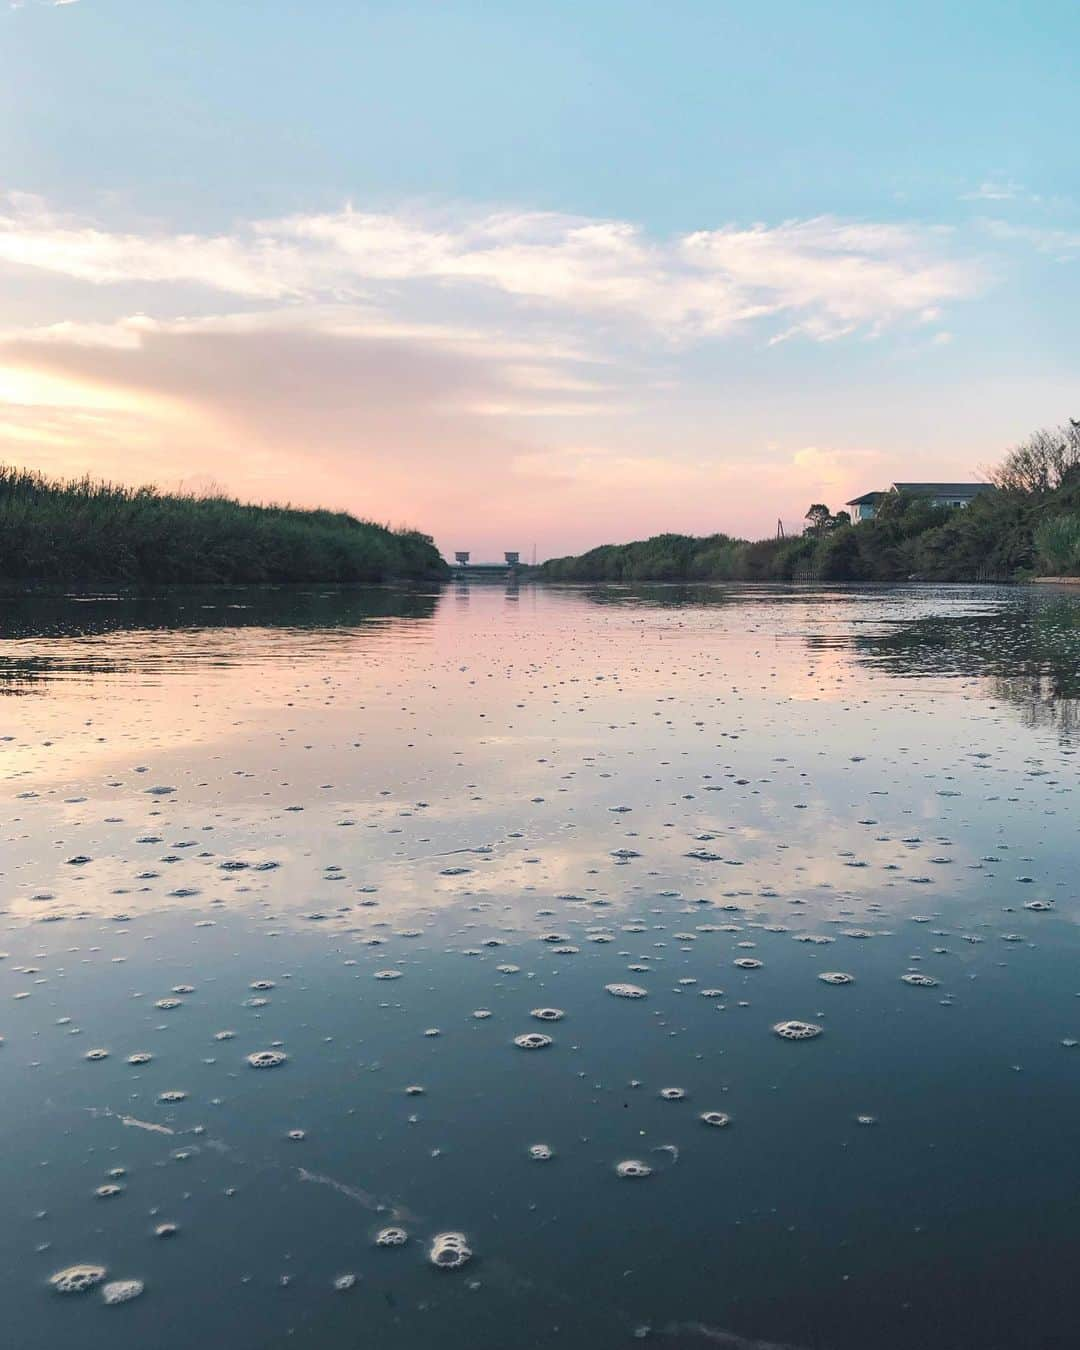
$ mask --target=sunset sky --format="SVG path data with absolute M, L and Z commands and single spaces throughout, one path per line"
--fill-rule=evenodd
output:
M 368 2 L 360 0 L 3 0 L 0 27 L 0 460 L 38 468 L 340 508 L 429 531 L 443 549 L 552 555 L 668 530 L 763 535 L 798 526 L 805 509 L 904 479 L 969 479 L 1032 429 L 1080 415 L 1080 80 L 1080 10 L 1074 0 L 847 3 L 604 0 Z

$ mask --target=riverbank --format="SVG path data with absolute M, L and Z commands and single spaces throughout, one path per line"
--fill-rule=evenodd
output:
M 152 487 L 133 489 L 87 479 L 64 481 L 0 465 L 0 590 L 13 591 L 61 587 L 190 585 L 310 582 L 373 582 L 446 578 L 449 569 L 429 537 L 416 531 L 396 529 L 355 518 L 347 513 L 249 504 L 227 497 L 165 494 Z
M 799 535 L 751 541 L 720 534 L 705 537 L 665 534 L 626 544 L 601 546 L 581 555 L 550 560 L 539 570 L 546 579 L 570 581 L 965 581 L 990 582 L 1080 578 L 1080 423 L 1036 434 L 1010 452 L 987 476 L 991 489 L 979 493 L 968 507 L 937 507 L 929 497 L 893 492 L 882 494 L 872 519 L 854 522 L 845 510 L 832 514 L 825 505 L 813 505 L 807 513 L 808 529 Z

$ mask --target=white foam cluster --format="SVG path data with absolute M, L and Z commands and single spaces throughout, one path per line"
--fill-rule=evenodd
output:
M 533 1009 L 530 1015 L 534 1018 L 538 1020 L 550 1022 L 561 1020 L 565 1015 L 564 1011 L 560 1009 L 546 1007 Z
M 437 1235 L 433 1238 L 429 1252 L 429 1259 L 433 1265 L 441 1269 L 452 1270 L 459 1269 L 471 1259 L 472 1253 L 464 1234 L 457 1232 L 445 1232 Z
M 821 981 L 831 985 L 845 985 L 854 983 L 854 977 L 847 973 L 831 971 L 820 973 L 818 977 Z
M 701 1114 L 700 1119 L 707 1125 L 714 1127 L 726 1127 L 730 1122 L 730 1116 L 724 1112 L 716 1111 L 706 1111 Z
M 135 1279 L 129 1279 L 110 1282 L 104 1285 L 101 1291 L 103 1302 L 108 1305 L 115 1305 L 125 1303 L 139 1297 L 144 1291 L 144 1285 L 142 1281 Z
M 793 1019 L 779 1022 L 773 1026 L 774 1033 L 783 1039 L 795 1041 L 806 1040 L 819 1036 L 822 1032 L 822 1028 L 815 1024 Z
M 553 1157 L 553 1151 L 549 1145 L 541 1144 L 530 1145 L 529 1154 L 533 1160 L 542 1161 L 551 1160 Z
M 105 1278 L 106 1272 L 105 1267 L 86 1264 L 79 1264 L 60 1270 L 50 1277 L 50 1286 L 58 1293 L 83 1293 L 100 1283 Z
M 908 985 L 918 987 L 933 987 L 939 984 L 937 980 L 924 974 L 918 973 L 908 973 L 901 976 L 901 980 Z
M 392 1226 L 380 1230 L 375 1237 L 375 1245 L 382 1247 L 397 1247 L 405 1245 L 408 1240 L 408 1234 L 403 1228 Z
M 533 1032 L 520 1035 L 514 1038 L 514 1044 L 520 1048 L 527 1050 L 534 1050 L 548 1047 L 553 1043 L 551 1037 L 540 1033 Z
M 276 1050 L 263 1050 L 247 1055 L 247 1064 L 256 1069 L 264 1069 L 281 1066 L 288 1059 L 284 1052 Z
M 647 997 L 647 990 L 635 985 L 622 983 L 613 983 L 605 985 L 606 992 L 620 998 L 633 999 L 639 999 Z
M 630 1159 L 619 1162 L 615 1169 L 618 1176 L 625 1179 L 632 1179 L 643 1178 L 651 1175 L 653 1169 L 647 1164 L 639 1160 Z

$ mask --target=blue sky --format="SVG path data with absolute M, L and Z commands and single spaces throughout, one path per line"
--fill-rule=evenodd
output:
M 245 494 L 317 500 L 431 529 L 444 546 L 510 547 L 527 535 L 549 553 L 670 528 L 765 533 L 818 498 L 832 501 L 897 478 L 966 478 L 1034 427 L 1080 414 L 1080 159 L 1075 150 L 1080 9 L 1074 4 L 528 4 L 76 0 L 58 5 L 28 1 L 0 13 L 0 287 L 0 457 L 52 469 L 223 485 Z

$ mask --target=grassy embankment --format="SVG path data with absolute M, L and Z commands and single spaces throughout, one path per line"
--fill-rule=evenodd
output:
M 415 531 L 393 529 L 357 519 L 346 513 L 244 504 L 226 497 L 165 494 L 152 487 L 133 489 L 91 480 L 58 481 L 38 474 L 0 465 L 0 583 L 12 587 L 42 584 L 78 585 L 107 582 L 131 585 L 380 581 L 392 578 L 441 578 L 448 570 L 430 538 Z
M 997 491 L 979 496 L 969 507 L 949 510 L 892 493 L 884 500 L 874 520 L 851 524 L 844 512 L 818 519 L 817 527 L 798 537 L 749 541 L 719 534 L 703 538 L 669 534 L 625 545 L 606 545 L 579 556 L 549 560 L 539 571 L 548 580 L 584 581 L 845 580 L 890 581 L 912 578 L 939 580 L 1023 579 L 1041 575 L 1080 576 L 1080 423 L 1037 434 L 1013 450 L 987 476 Z

